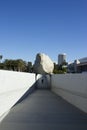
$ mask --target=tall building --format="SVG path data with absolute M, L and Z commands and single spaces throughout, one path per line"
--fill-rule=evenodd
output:
M 59 54 L 58 57 L 58 65 L 62 65 L 62 63 L 66 62 L 66 54 L 64 52 L 63 54 Z

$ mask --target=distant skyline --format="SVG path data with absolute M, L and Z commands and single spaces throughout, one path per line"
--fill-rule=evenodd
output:
M 20 59 L 20 58 L 26 61 L 29 61 L 34 62 L 37 53 L 44 53 L 48 55 L 54 62 L 58 62 L 58 54 L 62 53 L 66 53 L 67 55 L 67 61 L 69 62 L 80 58 L 87 57 L 87 0 L 4 0 L 0 1 L 0 55 L 3 55 L 3 59 Z

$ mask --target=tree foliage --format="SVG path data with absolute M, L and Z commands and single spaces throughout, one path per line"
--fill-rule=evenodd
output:
M 0 69 L 9 70 L 15 71 L 26 72 L 32 72 L 32 62 L 27 62 L 21 59 L 14 60 L 12 59 L 5 59 L 3 63 L 0 63 Z M 30 63 L 31 63 L 31 64 L 30 65 Z
M 64 64 L 60 65 L 54 63 L 54 68 L 53 73 L 56 74 L 63 74 L 67 72 L 67 65 L 66 67 L 67 63 L 62 63 Z
M 3 56 L 1 54 L 0 56 L 0 60 L 2 60 Z

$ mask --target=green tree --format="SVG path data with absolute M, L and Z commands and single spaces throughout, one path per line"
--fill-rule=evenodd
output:
M 27 68 L 27 72 L 31 72 L 30 73 L 33 71 L 33 67 L 32 62 L 28 62 L 26 68 Z
M 4 61 L 4 69 L 8 70 L 19 71 L 25 71 L 26 69 L 26 62 L 21 59 L 14 60 L 10 59 L 11 60 L 7 59 Z
M 21 59 L 19 59 L 15 62 L 17 62 L 17 71 L 26 71 L 26 62 Z
M 54 62 L 54 68 L 53 73 L 56 74 L 63 74 L 67 72 L 67 66 L 65 64 L 67 63 L 63 63 L 62 65 L 55 64 Z
M 2 60 L 3 56 L 1 54 L 0 57 L 0 62 Z
M 11 66 L 12 60 L 5 59 L 4 64 L 4 69 L 9 70 L 11 70 Z
M 4 69 L 4 64 L 2 63 L 0 63 L 0 69 Z

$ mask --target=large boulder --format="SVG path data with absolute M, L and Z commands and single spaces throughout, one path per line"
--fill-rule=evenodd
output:
M 38 53 L 36 56 L 36 59 L 34 65 L 34 72 L 38 74 L 47 74 L 45 73 L 50 74 L 52 73 L 54 68 L 54 64 L 50 58 L 46 55 L 42 53 Z

